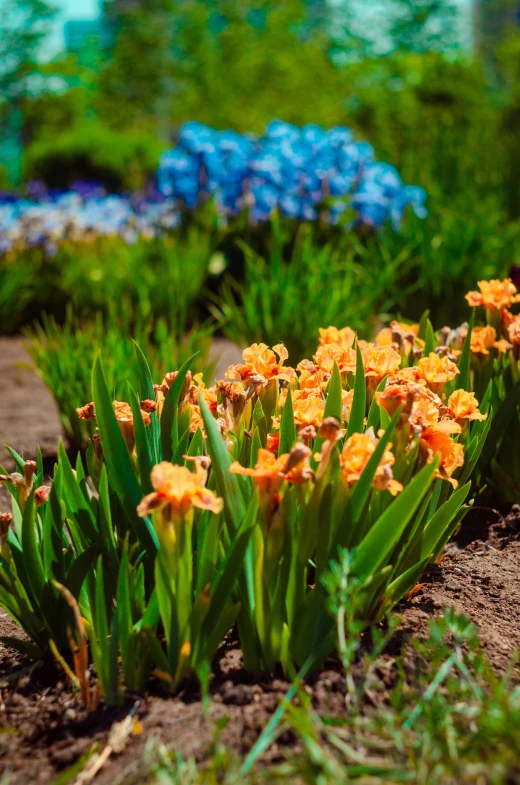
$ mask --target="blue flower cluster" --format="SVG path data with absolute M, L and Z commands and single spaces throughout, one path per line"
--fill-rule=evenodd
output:
M 86 241 L 98 236 L 118 236 L 130 244 L 140 236 L 153 237 L 179 225 L 181 206 L 192 210 L 209 197 L 213 197 L 220 213 L 226 217 L 236 216 L 245 208 L 253 222 L 266 221 L 276 208 L 286 217 L 311 221 L 321 217 L 331 224 L 364 225 L 379 228 L 389 221 L 398 229 L 405 209 L 409 204 L 419 217 L 425 217 L 425 192 L 421 188 L 404 184 L 393 166 L 375 161 L 370 144 L 354 141 L 350 130 L 338 126 L 327 131 L 313 124 L 301 129 L 280 121 L 272 121 L 262 137 L 228 131 L 216 131 L 197 122 L 188 122 L 181 128 L 178 145 L 163 155 L 156 176 L 156 187 L 146 194 L 108 195 L 100 185 L 76 182 L 70 191 L 47 191 L 41 184 L 29 183 L 25 198 L 0 193 L 0 255 L 41 246 L 50 255 L 65 241 Z
M 117 236 L 127 243 L 133 243 L 141 236 L 150 238 L 179 225 L 180 217 L 173 201 L 157 194 L 148 197 L 117 195 L 107 195 L 103 188 L 95 184 L 77 183 L 73 190 L 65 192 L 50 192 L 34 184 L 29 189 L 28 198 L 18 198 L 11 195 L 0 194 L 0 255 L 15 251 L 21 252 L 40 246 L 48 256 L 53 255 L 62 242 L 85 242 L 100 236 L 113 237 Z
M 395 228 L 399 228 L 405 208 L 409 205 L 420 218 L 426 215 L 424 190 L 420 187 L 404 185 L 395 167 L 374 160 L 374 151 L 368 143 L 355 141 L 349 128 L 336 127 L 326 131 L 315 124 L 301 128 L 276 120 L 269 123 L 262 137 L 230 131 L 218 131 L 197 122 L 186 123 L 181 129 L 177 146 L 162 156 L 157 176 L 158 188 L 163 195 L 180 200 L 191 210 L 209 196 L 214 197 L 220 210 L 227 215 L 234 216 L 247 207 L 253 221 L 266 221 L 276 207 L 287 217 L 305 220 L 315 220 L 319 213 L 332 224 L 338 224 L 347 209 L 355 210 L 353 223 L 379 227 L 390 220 Z

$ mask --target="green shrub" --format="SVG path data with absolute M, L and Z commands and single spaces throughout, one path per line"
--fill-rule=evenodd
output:
M 90 180 L 99 182 L 111 191 L 142 188 L 156 170 L 164 144 L 154 136 L 128 129 L 124 131 L 115 131 L 95 122 L 89 122 L 64 132 L 52 138 L 37 140 L 25 149 L 23 161 L 23 175 L 26 180 L 36 179 L 42 180 L 50 187 L 67 188 L 74 180 Z

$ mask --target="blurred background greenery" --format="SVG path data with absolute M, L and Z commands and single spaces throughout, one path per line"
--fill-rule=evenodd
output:
M 377 0 L 369 4 L 354 0 L 218 0 L 104 0 L 98 6 L 91 0 L 73 0 L 68 16 L 89 9 L 93 17 L 63 20 L 63 0 L 0 0 L 0 120 L 2 131 L 2 173 L 12 186 L 33 176 L 66 183 L 72 175 L 96 175 L 110 188 L 138 186 L 155 169 L 160 151 L 173 142 L 180 123 L 196 119 L 215 127 L 259 132 L 275 117 L 297 124 L 348 125 L 374 145 L 378 158 L 395 164 L 406 182 L 416 182 L 427 188 L 431 197 L 458 197 L 470 189 L 488 197 L 491 190 L 510 217 L 517 217 L 520 205 L 516 150 L 520 104 L 520 34 L 517 22 L 518 4 L 512 0 Z M 16 147 L 20 155 L 9 155 Z

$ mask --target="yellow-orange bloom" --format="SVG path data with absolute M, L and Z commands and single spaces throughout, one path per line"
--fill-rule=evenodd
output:
M 325 389 L 330 378 L 331 373 L 325 371 L 312 361 L 305 359 L 297 365 L 299 390 L 317 391 L 321 392 Z
M 478 402 L 473 392 L 468 392 L 460 389 L 453 392 L 448 401 L 447 407 L 451 416 L 460 423 L 462 421 L 480 420 L 481 421 L 487 419 L 487 414 L 480 413 L 478 406 Z
M 510 307 L 514 303 L 520 301 L 520 295 L 517 294 L 517 289 L 510 279 L 508 278 L 502 281 L 495 279 L 488 281 L 479 281 L 478 286 L 480 291 L 471 291 L 466 294 L 466 299 L 471 307 L 477 307 L 482 306 L 491 312 L 499 312 Z
M 496 348 L 502 352 L 507 351 L 507 348 L 511 348 L 504 340 L 496 341 L 496 331 L 492 326 L 488 325 L 489 326 L 478 327 L 474 327 L 471 334 L 470 345 L 472 354 L 483 356 L 488 355 L 491 348 Z
M 398 370 L 402 360 L 401 356 L 396 350 L 389 346 L 377 347 L 369 343 L 362 352 L 363 361 L 365 376 L 371 385 L 377 387 L 384 377 L 394 373 Z
M 204 385 L 203 376 L 200 372 L 194 376 L 193 382 L 188 391 L 187 400 L 190 407 L 190 432 L 195 433 L 199 428 L 205 436 L 204 424 L 199 404 L 199 396 L 202 396 L 212 413 L 216 416 L 218 407 L 217 388 L 214 386 L 209 388 Z M 244 386 L 240 385 L 242 392 Z
M 332 374 L 335 362 L 337 363 L 340 373 L 345 374 L 351 372 L 355 372 L 356 364 L 356 351 L 352 348 L 348 348 L 336 343 L 328 343 L 319 346 L 314 357 L 316 364 L 320 370 L 328 374 Z
M 456 442 L 452 439 L 452 434 L 460 433 L 461 429 L 459 424 L 451 420 L 442 420 L 434 426 L 424 429 L 421 434 L 420 441 L 421 446 L 425 451 L 427 455 L 427 462 L 431 462 L 437 454 L 440 454 L 441 460 L 439 467 L 437 471 L 437 476 L 450 482 L 455 489 L 458 484 L 457 480 L 452 478 L 452 474 L 460 467 L 464 464 L 464 450 L 463 445 Z
M 433 426 L 439 421 L 439 407 L 433 401 L 423 397 L 413 402 L 410 414 L 408 420 L 411 426 L 415 429 L 423 429 L 427 427 Z
M 303 427 L 310 424 L 318 428 L 322 420 L 325 407 L 325 402 L 319 390 L 313 389 L 309 390 L 296 390 L 292 392 L 292 397 L 294 417 L 295 424 L 297 428 Z M 279 400 L 279 405 L 283 408 L 287 398 L 287 393 L 284 389 L 280 395 Z M 273 428 L 278 428 L 280 424 L 281 416 L 273 417 Z
M 318 342 L 322 345 L 329 344 L 337 344 L 347 349 L 352 347 L 356 336 L 355 332 L 350 327 L 346 327 L 341 329 L 331 326 L 327 328 L 319 328 L 320 337 Z
M 190 403 L 198 405 L 198 396 L 201 395 L 213 414 L 216 414 L 218 405 L 217 390 L 216 386 L 206 387 L 204 382 L 202 373 L 199 373 L 194 376 L 193 380 L 194 384 L 190 387 L 189 394 Z M 244 388 L 241 386 L 242 392 Z
M 253 469 L 242 466 L 237 460 L 232 464 L 229 470 L 233 473 L 252 477 L 262 493 L 267 496 L 271 496 L 279 490 L 284 480 L 284 471 L 288 456 L 285 454 L 277 458 L 270 450 L 264 449 L 258 451 L 257 461 Z
M 427 357 L 421 358 L 416 367 L 416 371 L 419 377 L 425 380 L 427 384 L 433 392 L 439 393 L 446 382 L 450 381 L 460 372 L 456 365 L 447 356 L 441 357 L 433 352 Z
M 349 390 L 342 390 L 342 417 L 343 421 L 348 422 L 350 418 L 350 414 L 353 402 L 354 394 L 354 390 L 353 389 Z
M 266 380 L 277 378 L 292 382 L 296 376 L 293 368 L 284 366 L 284 362 L 288 357 L 288 352 L 283 344 L 278 344 L 271 349 L 264 343 L 254 343 L 243 351 L 244 364 L 239 364 L 229 367 L 225 375 L 229 379 L 240 379 L 245 382 L 255 376 L 259 376 Z
M 229 470 L 233 473 L 252 477 L 264 497 L 273 497 L 280 489 L 285 480 L 298 484 L 306 481 L 312 477 L 312 471 L 309 466 L 309 459 L 312 451 L 302 443 L 297 443 L 291 452 L 277 457 L 268 449 L 259 449 L 256 463 L 254 468 L 246 468 L 236 461 L 231 465 Z
M 392 377 L 383 391 L 376 393 L 376 403 L 382 407 L 392 416 L 400 406 L 403 410 L 403 415 L 407 417 L 408 421 L 413 428 L 422 428 L 434 425 L 438 421 L 442 404 L 440 398 L 427 387 L 422 379 L 418 382 L 401 379 L 395 381 L 396 377 Z
M 378 440 L 375 436 L 372 428 L 363 433 L 355 433 L 346 440 L 340 456 L 340 463 L 343 481 L 350 485 L 358 481 L 377 446 Z M 373 481 L 374 486 L 380 490 L 387 490 L 394 496 L 401 491 L 403 486 L 393 478 L 392 467 L 395 459 L 389 444 L 385 450 L 375 474 Z
M 194 507 L 210 511 L 218 515 L 223 509 L 223 500 L 212 491 L 205 488 L 206 470 L 201 466 L 200 462 L 196 462 L 195 472 L 191 472 L 188 468 L 164 461 L 153 467 L 151 474 L 151 480 L 154 491 L 143 498 L 136 511 L 140 517 L 145 517 L 153 512 L 162 511 L 164 520 L 172 521 L 187 513 Z

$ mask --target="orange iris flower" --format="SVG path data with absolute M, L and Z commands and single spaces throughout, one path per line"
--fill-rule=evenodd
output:
M 376 347 L 369 343 L 362 352 L 363 361 L 365 376 L 372 387 L 377 387 L 384 377 L 396 372 L 398 370 L 402 360 L 401 356 L 395 349 L 389 346 Z
M 437 471 L 437 476 L 449 481 L 455 489 L 459 483 L 451 477 L 455 470 L 464 464 L 464 450 L 463 445 L 456 442 L 452 439 L 452 434 L 460 433 L 461 429 L 459 424 L 451 420 L 443 420 L 433 426 L 425 429 L 421 432 L 420 441 L 421 447 L 426 451 L 427 457 L 427 461 L 431 462 L 438 453 L 441 457 L 440 467 Z
M 259 376 L 266 380 L 278 378 L 291 382 L 295 379 L 295 370 L 283 364 L 288 357 L 288 352 L 283 344 L 278 344 L 271 349 L 264 343 L 254 343 L 243 351 L 244 364 L 239 364 L 229 367 L 225 375 L 229 379 L 239 379 L 246 381 L 252 377 Z
M 479 404 L 473 392 L 468 392 L 460 389 L 453 392 L 447 403 L 447 407 L 451 416 L 460 424 L 463 421 L 479 420 L 481 421 L 487 419 L 488 414 L 482 414 L 478 408 Z
M 215 493 L 205 487 L 206 471 L 198 462 L 193 473 L 187 468 L 164 461 L 153 467 L 151 474 L 151 480 L 154 491 L 143 498 L 136 511 L 140 517 L 145 517 L 154 512 L 161 511 L 165 521 L 174 521 L 185 515 L 194 507 L 210 511 L 217 514 L 222 511 L 224 503 Z
M 319 328 L 319 341 L 320 345 L 331 344 L 337 344 L 342 347 L 348 349 L 352 347 L 356 336 L 355 332 L 350 327 L 346 327 L 339 329 L 333 326 L 329 326 L 328 328 Z
M 257 460 L 254 468 L 246 468 L 236 461 L 231 465 L 230 470 L 233 473 L 252 477 L 264 497 L 270 498 L 278 492 L 285 480 L 297 484 L 305 482 L 313 476 L 312 471 L 309 466 L 309 459 L 312 451 L 301 443 L 297 443 L 291 452 L 277 457 L 269 449 L 259 449 Z
M 495 279 L 488 281 L 479 281 L 478 284 L 479 291 L 471 291 L 466 294 L 466 299 L 471 307 L 477 307 L 482 306 L 491 312 L 500 312 L 510 307 L 513 303 L 520 302 L 520 297 L 515 286 L 509 278 L 502 281 Z
M 346 440 L 340 455 L 340 463 L 343 481 L 350 485 L 358 481 L 369 460 L 376 448 L 379 440 L 374 435 L 372 428 L 363 433 L 355 433 Z M 395 458 L 390 449 L 392 445 L 388 445 L 384 452 L 374 477 L 373 482 L 374 486 L 380 490 L 387 490 L 394 496 L 402 490 L 403 486 L 393 478 L 392 468 Z
M 437 394 L 441 391 L 445 383 L 453 379 L 460 372 L 456 365 L 446 356 L 440 357 L 437 353 L 431 352 L 428 357 L 421 358 L 416 367 L 416 371 L 419 377 L 423 379 L 431 390 Z

